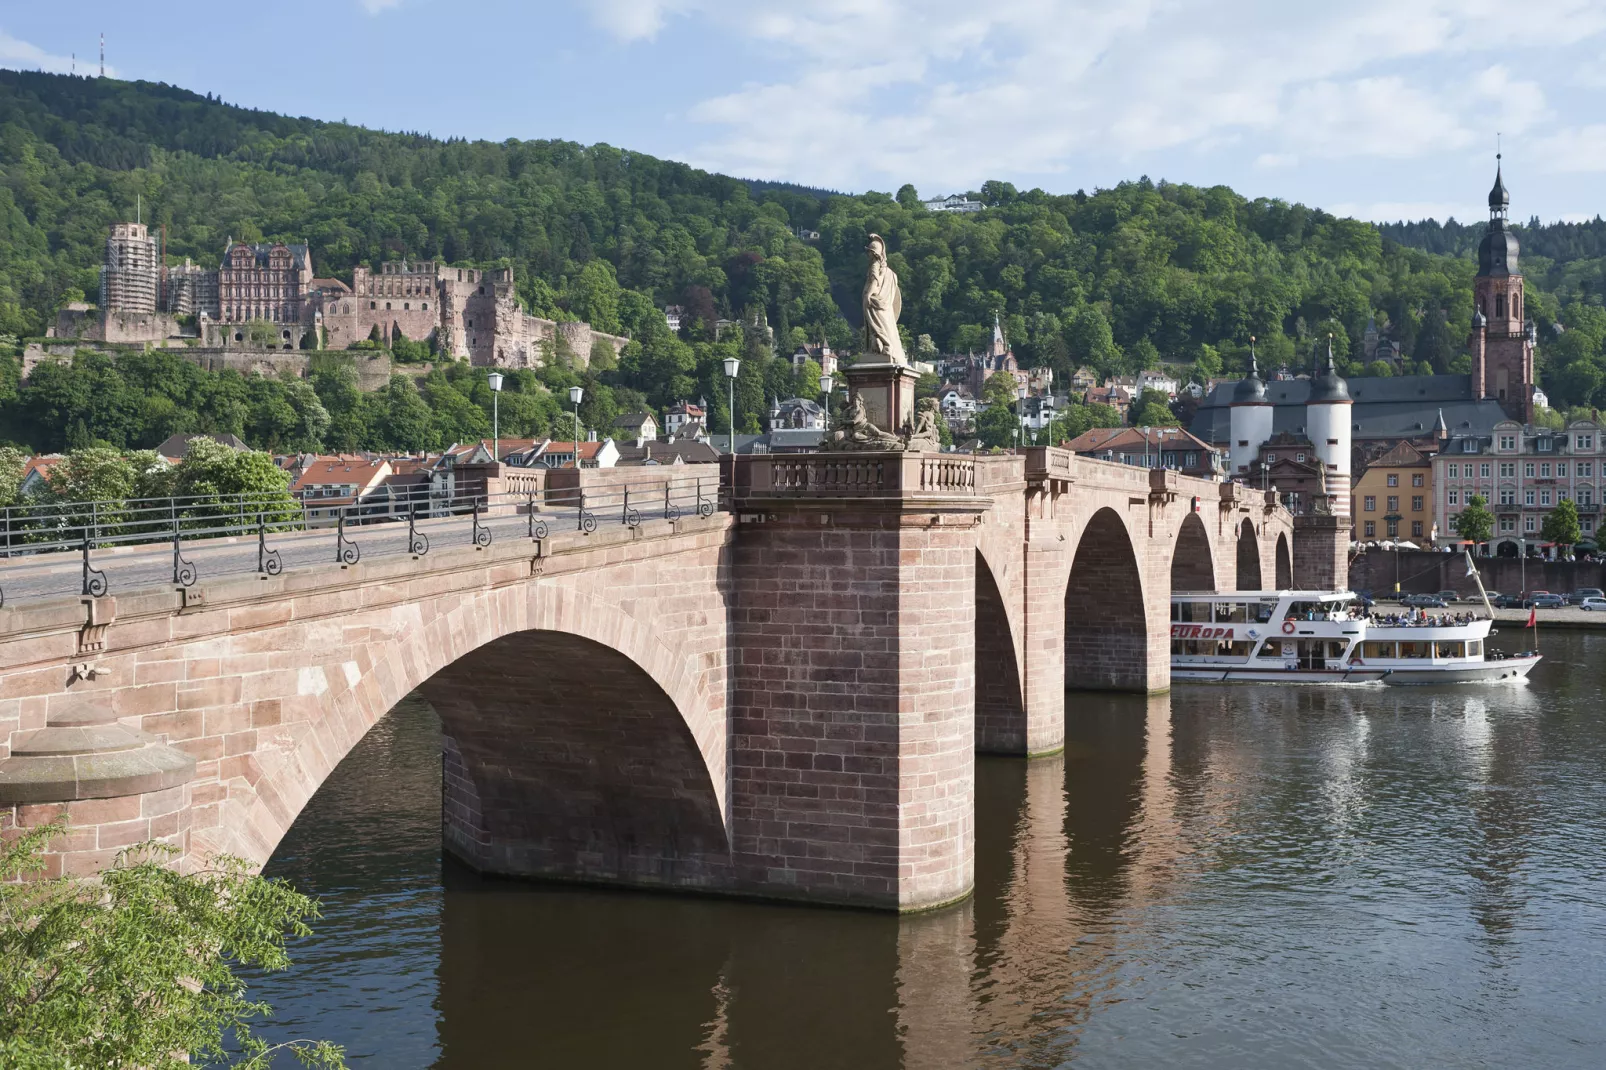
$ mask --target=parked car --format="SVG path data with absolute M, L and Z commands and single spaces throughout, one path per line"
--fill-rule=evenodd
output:
M 1560 608 L 1566 606 L 1566 601 L 1559 595 L 1548 592 L 1534 592 L 1527 601 L 1533 608 Z
M 1436 594 L 1411 594 L 1404 596 L 1401 600 L 1402 605 L 1412 608 L 1447 608 L 1448 603 Z
M 1580 599 L 1576 604 L 1576 608 L 1588 611 L 1606 611 L 1606 597 L 1595 597 L 1591 596 Z
M 1598 588 L 1577 588 L 1567 598 L 1568 604 L 1578 605 L 1587 599 L 1606 599 L 1606 592 Z
M 1375 606 L 1376 602 L 1368 590 L 1367 591 L 1354 592 L 1354 604 L 1363 608 L 1369 609 Z
M 1491 594 L 1491 603 L 1497 608 L 1528 608 L 1528 601 L 1519 595 Z
M 1440 590 L 1436 596 L 1448 604 L 1452 604 L 1460 601 L 1460 596 L 1456 591 L 1450 590 Z

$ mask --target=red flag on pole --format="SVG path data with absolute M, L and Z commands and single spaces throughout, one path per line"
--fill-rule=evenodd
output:
M 1525 628 L 1532 628 L 1536 627 L 1536 608 L 1531 607 L 1529 617 L 1524 626 Z

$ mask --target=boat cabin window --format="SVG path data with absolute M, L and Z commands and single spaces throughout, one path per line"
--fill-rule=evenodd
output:
M 1174 639 L 1171 644 L 1171 652 L 1173 656 L 1197 656 L 1247 658 L 1255 645 L 1253 641 Z
M 1440 641 L 1435 644 L 1435 656 L 1441 658 L 1462 658 L 1466 656 L 1465 649 L 1466 644 L 1461 641 Z
M 1428 641 L 1403 641 L 1399 645 L 1399 657 L 1403 659 L 1422 659 L 1431 658 L 1433 644 Z
M 1172 621 L 1187 623 L 1247 623 L 1255 620 L 1264 621 L 1269 620 L 1269 608 L 1265 616 L 1250 616 L 1255 608 L 1252 604 L 1239 602 L 1207 602 L 1179 601 L 1172 603 Z
M 1395 642 L 1373 641 L 1369 640 L 1361 644 L 1361 654 L 1366 659 L 1391 659 L 1397 657 L 1396 646 Z
M 1297 655 L 1297 647 L 1294 642 L 1274 639 L 1268 639 L 1259 652 L 1258 656 L 1262 658 L 1281 659 L 1286 654 L 1283 648 L 1287 648 L 1286 655 L 1291 658 Z
M 1467 647 L 1467 656 L 1472 657 L 1480 657 L 1483 653 L 1483 640 L 1468 640 L 1466 645 Z

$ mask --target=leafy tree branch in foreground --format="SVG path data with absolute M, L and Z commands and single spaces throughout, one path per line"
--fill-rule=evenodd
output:
M 32 829 L 0 847 L 0 1064 L 13 1070 L 178 1069 L 198 1065 L 224 1065 L 266 1070 L 277 1053 L 288 1051 L 304 1066 L 344 1067 L 343 1050 L 327 1042 L 299 1040 L 273 1045 L 252 1033 L 250 1022 L 271 1012 L 265 1004 L 250 1001 L 236 967 L 287 968 L 286 937 L 310 935 L 306 920 L 318 917 L 317 903 L 284 883 L 254 875 L 240 858 L 218 857 L 207 870 L 185 875 L 170 867 L 172 848 L 154 843 L 129 848 L 96 882 L 66 878 L 19 882 L 18 877 L 42 870 L 45 845 L 66 830 L 59 824 Z

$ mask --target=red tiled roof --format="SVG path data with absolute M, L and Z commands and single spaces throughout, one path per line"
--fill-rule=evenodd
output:
M 289 489 L 293 495 L 309 487 L 329 485 L 354 485 L 360 489 L 369 487 L 389 464 L 384 460 L 371 460 L 361 457 L 319 456 L 305 467 Z

